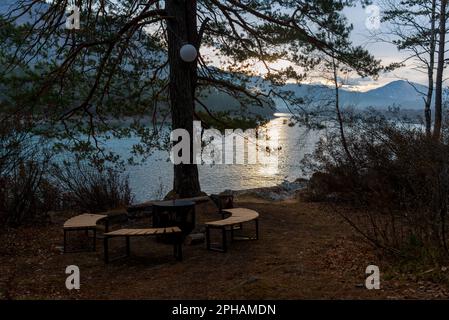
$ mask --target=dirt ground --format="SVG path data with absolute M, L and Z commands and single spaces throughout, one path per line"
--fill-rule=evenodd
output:
M 322 204 L 297 201 L 270 202 L 248 198 L 238 200 L 237 205 L 257 210 L 260 214 L 260 241 L 238 241 L 231 244 L 228 253 L 206 251 L 204 243 L 184 246 L 184 261 L 176 262 L 172 255 L 172 247 L 149 238 L 132 239 L 132 257 L 105 265 L 103 261 L 103 250 L 102 241 L 97 241 L 97 252 L 62 254 L 61 250 L 63 234 L 61 226 L 66 217 L 60 216 L 49 226 L 0 231 L 0 299 L 326 299 L 398 299 L 405 298 L 440 299 L 449 297 L 449 290 L 446 285 L 425 280 L 413 275 L 395 273 L 392 269 L 390 262 L 379 254 L 349 227 Z M 365 269 L 370 264 L 379 265 L 381 273 L 381 290 L 367 290 L 365 286 Z M 68 265 L 78 265 L 81 276 L 81 290 L 67 290 L 65 286 L 66 275 L 65 270 Z M 210 203 L 197 206 L 197 221 L 200 227 L 203 222 L 218 219 L 217 210 Z M 111 242 L 111 254 L 120 254 L 124 244 L 118 239 Z M 243 231 L 249 232 L 253 231 L 253 224 L 247 224 Z M 148 220 L 142 219 L 138 224 L 145 226 Z

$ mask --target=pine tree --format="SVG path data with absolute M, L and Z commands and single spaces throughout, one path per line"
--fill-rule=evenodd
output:
M 357 0 L 305 0 L 287 1 L 249 0 L 165 0 L 130 0 L 126 1 L 98 0 L 75 1 L 81 9 L 81 29 L 68 31 L 61 27 L 65 21 L 66 0 L 54 0 L 48 5 L 43 2 L 23 0 L 5 17 L 10 24 L 30 12 L 37 11 L 40 18 L 25 27 L 14 51 L 8 51 L 12 70 L 37 61 L 44 62 L 34 65 L 34 78 L 33 105 L 46 114 L 46 122 L 51 119 L 64 125 L 65 131 L 81 132 L 92 138 L 87 142 L 78 142 L 77 147 L 81 150 L 95 150 L 98 146 L 96 134 L 112 130 L 106 120 L 113 116 L 119 119 L 125 114 L 151 114 L 154 120 L 162 112 L 161 103 L 168 102 L 173 129 L 182 128 L 192 133 L 192 120 L 202 117 L 197 108 L 204 109 L 209 116 L 213 114 L 199 98 L 201 90 L 213 87 L 240 99 L 243 113 L 245 105 L 251 102 L 261 105 L 267 100 L 280 95 L 275 89 L 291 78 L 300 81 L 319 61 L 319 55 L 326 55 L 357 70 L 362 76 L 375 75 L 380 71 L 379 63 L 364 49 L 353 46 L 349 40 L 351 26 L 341 13 L 344 7 L 356 5 Z M 194 196 L 200 193 L 197 165 L 181 164 L 174 167 L 174 191 L 182 197 Z M 200 51 L 213 52 L 223 67 L 212 67 L 211 58 L 204 54 L 193 62 L 182 61 L 179 52 L 183 44 L 192 44 Z M 256 66 L 264 68 L 267 80 L 274 86 L 268 90 L 257 90 L 250 82 Z M 131 128 L 147 141 L 153 141 L 159 132 L 148 132 L 141 123 L 135 122 Z M 274 69 L 270 64 L 280 59 L 288 60 L 291 65 L 281 70 Z M 130 129 L 114 128 L 116 135 L 130 134 Z M 26 107 L 26 103 L 21 100 L 20 107 Z M 136 150 L 146 150 L 143 145 Z

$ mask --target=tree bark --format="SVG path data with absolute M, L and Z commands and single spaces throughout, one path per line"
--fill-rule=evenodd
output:
M 185 44 L 189 43 L 198 46 L 197 15 L 196 17 L 197 5 L 197 0 L 166 0 L 165 3 L 167 14 L 171 17 L 167 21 L 168 52 L 170 72 L 169 81 L 169 92 L 172 121 L 172 129 L 186 129 L 190 136 L 190 164 L 184 164 L 174 165 L 174 176 L 173 189 L 175 193 L 181 197 L 191 197 L 199 195 L 201 191 L 200 187 L 197 164 L 193 164 L 193 130 L 194 110 L 195 106 L 194 99 L 197 79 L 197 61 L 190 63 L 184 62 L 180 57 L 180 48 Z
M 425 99 L 425 109 L 424 111 L 425 115 L 425 119 L 426 133 L 430 138 L 431 132 L 432 120 L 431 107 L 434 88 L 434 73 L 435 61 L 436 39 L 436 32 L 437 34 L 436 25 L 436 0 L 432 0 L 431 14 L 430 43 L 429 54 L 428 77 L 428 88 L 427 95 Z
M 442 118 L 442 111 L 443 89 L 443 75 L 445 59 L 445 48 L 446 26 L 446 16 L 447 0 L 441 0 L 440 14 L 439 25 L 439 45 L 438 54 L 437 73 L 436 78 L 435 101 L 435 119 L 433 136 L 435 140 L 439 140 L 441 136 Z

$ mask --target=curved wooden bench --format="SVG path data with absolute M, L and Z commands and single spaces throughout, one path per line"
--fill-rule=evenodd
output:
M 84 214 L 78 215 L 69 219 L 65 222 L 63 226 L 64 234 L 64 253 L 68 252 L 67 251 L 67 233 L 70 231 L 76 231 L 85 230 L 88 237 L 88 233 L 91 229 L 93 232 L 93 238 L 92 251 L 95 251 L 96 247 L 96 237 L 97 223 L 104 219 L 105 221 L 105 232 L 109 231 L 108 230 L 108 222 L 107 220 L 108 216 L 106 215 L 90 214 L 86 213 Z M 75 250 L 71 252 L 76 252 Z
M 231 240 L 235 240 L 234 233 L 234 225 L 240 225 L 247 222 L 255 221 L 255 225 L 256 231 L 255 236 L 251 237 L 239 237 L 242 239 L 258 240 L 259 236 L 259 227 L 258 223 L 259 213 L 253 210 L 244 208 L 234 208 L 230 209 L 224 209 L 223 212 L 231 215 L 229 217 L 221 220 L 206 222 L 206 239 L 207 249 L 215 251 L 225 252 L 227 251 L 226 234 L 226 227 L 230 227 L 231 235 Z M 210 229 L 221 229 L 222 233 L 222 247 L 212 247 L 210 240 Z
M 104 234 L 104 259 L 107 264 L 109 261 L 109 239 L 113 237 L 122 237 L 126 238 L 126 257 L 130 256 L 130 238 L 132 237 L 155 236 L 172 234 L 177 235 L 176 240 L 174 243 L 174 255 L 177 260 L 182 260 L 182 230 L 178 227 L 167 227 L 165 228 L 156 228 L 134 229 L 127 228 L 125 229 L 121 229 L 110 232 Z

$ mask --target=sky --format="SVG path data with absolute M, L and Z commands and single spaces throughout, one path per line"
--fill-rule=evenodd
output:
M 361 5 L 351 8 L 347 8 L 343 11 L 349 22 L 353 25 L 354 29 L 351 35 L 354 45 L 361 45 L 378 59 L 382 60 L 382 65 L 387 65 L 394 62 L 402 62 L 408 55 L 404 52 L 399 52 L 395 46 L 388 43 L 376 41 L 373 36 L 373 32 L 367 26 L 367 20 L 372 16 L 372 12 L 368 12 Z M 378 79 L 354 77 L 349 80 L 351 84 L 346 87 L 347 89 L 361 91 L 367 91 L 374 88 L 379 87 L 396 80 L 406 80 L 420 84 L 427 85 L 427 75 L 413 68 L 413 64 L 410 63 L 406 66 L 395 70 L 391 72 L 381 74 Z M 379 28 L 374 30 L 377 33 L 388 32 L 388 26 L 385 22 L 379 23 Z M 379 6 L 380 0 L 373 0 L 372 5 Z M 380 11 L 380 17 L 383 15 Z
M 346 8 L 343 12 L 354 28 L 351 37 L 354 45 L 360 45 L 366 49 L 377 58 L 381 60 L 383 65 L 388 65 L 394 62 L 402 62 L 408 55 L 403 52 L 399 52 L 395 46 L 388 43 L 376 41 L 373 36 L 373 32 L 380 33 L 388 31 L 388 25 L 384 22 L 380 23 L 378 29 L 372 30 L 368 29 L 367 25 L 367 20 L 373 15 L 360 5 L 358 7 Z M 387 73 L 382 73 L 377 79 L 367 78 L 362 78 L 355 75 L 348 79 L 348 83 L 344 85 L 345 89 L 357 91 L 367 91 L 387 84 L 393 81 L 400 80 L 404 80 L 427 85 L 427 78 L 426 74 L 414 69 L 411 62 L 408 65 Z M 284 61 L 280 61 L 271 65 L 272 67 L 281 68 L 288 66 L 288 62 Z M 327 80 L 314 78 L 309 80 L 312 83 L 321 83 L 328 84 Z M 373 0 L 372 3 L 375 6 L 379 4 L 379 0 Z M 261 63 L 260 70 L 266 70 Z M 380 16 L 383 14 L 380 12 Z
M 393 62 L 401 62 L 406 56 L 406 54 L 398 51 L 394 45 L 385 43 L 380 43 L 373 40 L 372 33 L 366 26 L 366 22 L 370 15 L 360 6 L 357 7 L 344 9 L 344 12 L 349 22 L 353 24 L 354 28 L 352 35 L 352 40 L 355 45 L 360 45 L 364 47 L 378 59 L 381 59 L 384 65 L 387 65 Z M 384 85 L 392 81 L 404 79 L 414 82 L 426 85 L 426 75 L 418 71 L 414 70 L 412 66 L 408 64 L 408 66 L 387 73 L 381 74 L 377 81 L 370 79 L 365 79 L 355 78 L 351 81 L 355 83 L 353 89 L 364 91 Z M 384 23 L 380 23 L 379 28 L 376 32 L 387 31 L 388 26 Z M 379 4 L 379 1 L 374 0 L 373 5 Z
M 367 10 L 360 5 L 356 7 L 346 8 L 343 12 L 354 28 L 351 37 L 354 45 L 360 45 L 366 49 L 378 59 L 380 59 L 383 65 L 388 65 L 394 62 L 402 62 L 408 55 L 403 52 L 399 52 L 395 46 L 391 44 L 383 42 L 375 41 L 373 34 L 373 30 L 368 29 L 367 24 L 367 20 L 373 15 L 369 12 L 365 12 Z M 356 75 L 349 78 L 344 86 L 345 89 L 357 91 L 367 91 L 387 84 L 393 81 L 400 80 L 406 80 L 426 85 L 427 81 L 427 75 L 414 69 L 410 63 L 409 65 L 387 73 L 382 73 L 377 79 L 367 78 L 362 78 Z M 265 74 L 266 70 L 262 63 L 257 63 L 251 68 L 261 75 Z M 290 64 L 286 61 L 279 61 L 269 65 L 276 69 L 284 68 Z M 385 22 L 379 23 L 379 28 L 374 30 L 377 33 L 388 32 L 388 26 Z M 304 82 L 315 83 L 329 84 L 328 81 L 321 78 L 314 77 Z M 215 55 L 207 49 L 202 49 L 202 54 L 211 57 Z M 380 0 L 372 0 L 373 5 L 378 5 Z M 220 65 L 219 61 L 212 58 L 213 62 Z M 380 11 L 380 18 L 382 14 Z
M 353 32 L 351 36 L 354 44 L 363 46 L 385 65 L 395 62 L 399 62 L 403 60 L 406 55 L 400 52 L 391 44 L 375 42 L 371 35 L 371 31 L 367 28 L 366 23 L 371 14 L 359 5 L 353 8 L 347 8 L 343 11 L 349 21 L 354 27 Z M 382 74 L 376 79 L 362 78 L 355 76 L 350 79 L 345 89 L 361 91 L 365 91 L 382 86 L 388 83 L 396 80 L 405 79 L 409 81 L 420 83 L 426 85 L 426 75 L 413 69 L 410 65 L 391 72 Z M 13 0 L 0 0 L 0 7 L 4 6 L 8 3 L 10 4 L 16 2 Z M 387 31 L 388 26 L 381 22 L 378 32 Z M 280 61 L 273 67 L 285 67 L 285 62 Z M 204 53 L 213 57 L 214 54 L 206 49 Z M 373 0 L 373 5 L 378 5 L 381 0 Z M 324 82 L 314 79 L 315 82 Z M 260 69 L 263 70 L 262 66 Z

